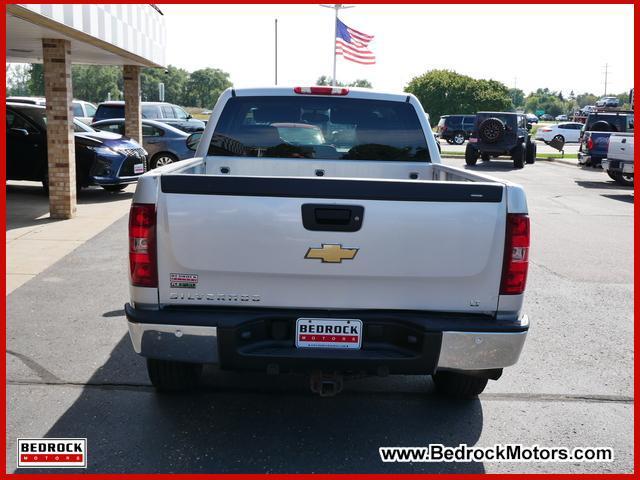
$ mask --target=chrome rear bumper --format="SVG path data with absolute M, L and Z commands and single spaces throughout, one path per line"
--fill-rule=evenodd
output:
M 130 336 L 135 352 L 141 355 L 152 358 L 187 362 L 216 364 L 220 362 L 218 343 L 218 328 L 213 326 L 195 326 L 156 324 L 128 322 Z M 515 364 L 518 360 L 526 339 L 527 330 L 514 332 L 493 332 L 443 331 L 440 351 L 436 369 L 457 370 L 484 370 L 504 368 Z M 528 326 L 528 318 L 524 315 L 521 319 L 521 326 Z

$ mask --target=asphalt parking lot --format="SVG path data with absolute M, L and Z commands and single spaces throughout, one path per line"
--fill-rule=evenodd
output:
M 531 265 L 525 307 L 533 324 L 519 364 L 509 369 L 474 402 L 452 402 L 434 394 L 430 377 L 365 378 L 347 384 L 343 393 L 334 398 L 320 398 L 309 393 L 307 378 L 207 371 L 202 391 L 181 395 L 158 395 L 150 388 L 143 361 L 132 352 L 122 308 L 128 297 L 125 217 L 7 296 L 7 454 L 8 471 L 15 471 L 17 437 L 86 437 L 88 441 L 88 471 L 134 473 L 344 472 L 465 473 L 500 472 L 633 472 L 633 189 L 616 186 L 603 172 L 543 161 L 516 171 L 507 160 L 481 163 L 471 169 L 521 183 L 527 191 L 532 225 Z M 490 446 L 497 443 L 550 446 L 612 446 L 616 459 L 610 463 L 381 463 L 377 451 L 379 446 L 422 446 L 430 444 Z M 462 166 L 464 159 L 446 159 L 444 163 Z

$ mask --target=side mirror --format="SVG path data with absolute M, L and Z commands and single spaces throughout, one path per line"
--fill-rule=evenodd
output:
M 195 151 L 197 148 L 202 136 L 203 132 L 201 130 L 200 132 L 196 132 L 187 137 L 186 142 L 187 148 L 193 151 Z
M 29 133 L 26 129 L 18 128 L 10 128 L 9 132 L 13 135 L 16 136 L 18 136 L 25 137 L 29 135 Z
M 193 118 L 193 117 L 192 115 L 188 113 L 186 119 L 189 120 Z

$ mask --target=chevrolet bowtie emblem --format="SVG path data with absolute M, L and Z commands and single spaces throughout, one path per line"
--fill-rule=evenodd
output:
M 342 263 L 342 260 L 353 260 L 359 249 L 357 248 L 344 248 L 339 244 L 322 244 L 322 248 L 309 248 L 305 256 L 305 259 L 318 259 L 322 260 L 322 263 Z

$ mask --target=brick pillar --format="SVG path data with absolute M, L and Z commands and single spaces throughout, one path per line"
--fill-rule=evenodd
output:
M 141 101 L 140 96 L 140 67 L 133 65 L 124 65 L 123 69 L 124 89 L 125 115 L 125 135 L 135 140 L 142 145 Z
M 43 63 L 46 106 L 49 194 L 50 214 L 51 218 L 64 219 L 72 218 L 76 212 L 76 170 L 74 136 L 72 104 L 71 55 L 70 41 L 58 39 L 42 39 Z

